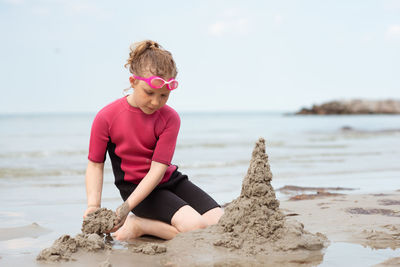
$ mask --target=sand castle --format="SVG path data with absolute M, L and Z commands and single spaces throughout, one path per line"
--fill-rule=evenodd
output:
M 214 245 L 232 248 L 249 248 L 248 242 L 254 242 L 262 244 L 270 240 L 276 240 L 280 238 L 281 230 L 284 225 L 284 216 L 279 209 L 279 201 L 276 199 L 275 192 L 271 185 L 272 175 L 268 161 L 268 157 L 265 152 L 265 143 L 264 139 L 259 139 L 252 153 L 252 157 L 248 171 L 243 181 L 241 193 L 239 197 L 231 202 L 225 209 L 225 213 L 221 218 L 219 224 L 221 233 L 223 233 L 223 238 L 219 239 Z M 259 252 L 252 247 L 249 253 L 254 253 Z
M 295 220 L 287 221 L 284 215 L 279 208 L 279 202 L 276 198 L 275 191 L 271 185 L 272 175 L 267 155 L 265 151 L 265 140 L 260 138 L 254 148 L 247 174 L 244 179 L 240 196 L 229 204 L 225 209 L 225 213 L 218 224 L 220 233 L 222 233 L 222 237 L 215 242 L 214 245 L 230 248 L 240 248 L 249 254 L 253 254 L 266 251 L 305 249 L 310 250 L 319 250 L 323 248 L 326 238 L 321 234 L 314 235 L 304 230 L 304 226 Z

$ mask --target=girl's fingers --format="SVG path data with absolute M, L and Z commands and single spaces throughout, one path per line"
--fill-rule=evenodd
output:
M 116 213 L 117 217 L 114 221 L 114 225 L 113 229 L 110 230 L 110 233 L 116 232 L 124 223 L 128 214 L 129 214 L 129 207 L 126 201 L 123 204 L 116 209 Z
M 124 224 L 125 220 L 125 219 L 121 220 L 118 220 L 114 222 L 114 226 L 109 232 L 111 233 L 115 232 Z
M 115 227 L 109 231 L 105 232 L 108 233 L 113 233 L 117 231 L 118 229 Z

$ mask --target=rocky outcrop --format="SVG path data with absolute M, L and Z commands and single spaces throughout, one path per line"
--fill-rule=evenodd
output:
M 366 100 L 356 99 L 354 100 L 350 100 L 332 101 L 318 105 L 314 105 L 310 108 L 303 108 L 295 114 L 315 114 L 319 115 L 338 114 L 400 114 L 400 100 Z

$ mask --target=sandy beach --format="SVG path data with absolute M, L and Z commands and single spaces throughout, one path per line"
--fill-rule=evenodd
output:
M 347 247 L 343 244 L 358 244 L 378 252 L 383 249 L 389 249 L 388 255 L 393 255 L 385 259 L 385 255 L 377 256 L 375 260 L 383 259 L 375 266 L 398 266 L 399 258 L 394 257 L 400 247 L 400 190 L 390 192 L 371 194 L 359 194 L 321 197 L 309 200 L 287 200 L 280 203 L 281 209 L 287 217 L 294 218 L 304 224 L 304 229 L 314 233 L 318 232 L 327 236 L 329 244 L 325 250 L 307 255 L 309 262 L 297 260 L 305 255 L 292 254 L 293 259 L 287 259 L 279 264 L 286 266 L 315 266 L 320 264 L 326 266 L 339 266 L 334 263 L 324 262 L 324 254 L 329 253 L 330 246 Z M 125 243 L 113 242 L 113 249 L 96 252 L 86 252 L 80 251 L 73 255 L 73 261 L 53 263 L 36 262 L 35 255 L 28 255 L 21 257 L 17 262 L 26 266 L 45 266 L 49 265 L 64 266 L 99 266 L 104 263 L 109 263 L 114 266 L 167 266 L 276 266 L 271 256 L 266 257 L 261 254 L 251 255 L 251 256 L 208 244 L 199 242 L 211 229 L 205 229 L 183 234 L 170 241 L 159 240 L 151 237 L 145 237 Z M 42 228 L 39 232 L 35 224 L 27 232 L 27 228 L 1 229 L 0 233 L 3 238 L 12 238 L 20 234 L 28 237 L 34 234 L 44 234 Z M 151 252 L 147 254 L 143 252 L 136 252 L 138 247 L 143 247 L 150 245 L 158 245 L 166 248 L 166 252 L 161 253 Z M 344 258 L 336 262 L 346 264 L 350 266 L 358 266 L 359 259 L 356 254 L 354 258 Z M 2 259 L 5 267 L 11 259 Z M 273 257 L 282 259 L 280 255 L 275 254 Z M 8 236 L 4 236 L 6 231 Z

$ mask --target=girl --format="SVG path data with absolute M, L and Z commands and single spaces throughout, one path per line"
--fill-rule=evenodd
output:
M 179 172 L 177 166 L 171 164 L 174 152 L 180 125 L 180 118 L 176 111 L 166 104 L 171 92 L 178 87 L 178 83 L 175 79 L 177 72 L 176 66 L 171 54 L 154 41 L 147 40 L 137 43 L 132 47 L 127 64 L 132 75 L 129 79 L 131 86 L 134 90 L 132 94 L 114 101 L 99 111 L 93 122 L 90 139 L 88 162 L 86 174 L 86 189 L 88 205 L 83 217 L 101 207 L 104 162 L 107 150 L 111 161 L 116 185 L 124 202 L 116 211 L 117 215 L 116 226 L 111 231 L 117 240 L 126 240 L 138 237 L 145 234 L 156 236 L 165 239 L 171 239 L 178 233 L 206 227 L 217 223 L 223 212 L 220 206 L 207 194 L 188 180 L 187 176 Z M 135 213 L 128 216 L 130 210 Z

